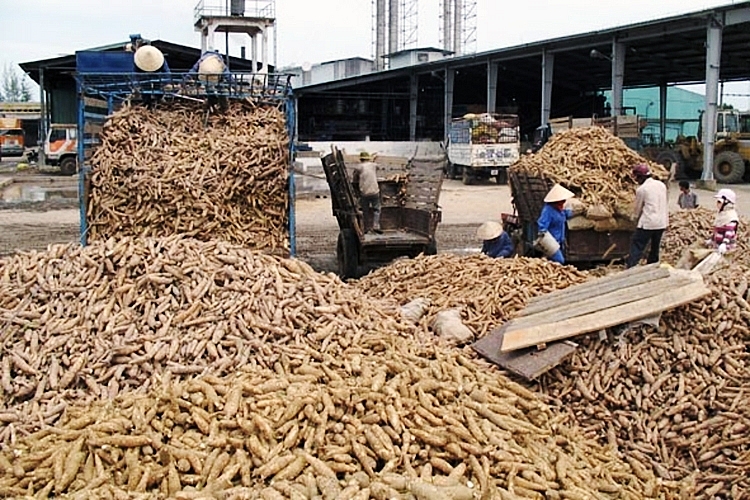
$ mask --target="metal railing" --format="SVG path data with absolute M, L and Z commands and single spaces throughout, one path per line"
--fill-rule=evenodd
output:
M 194 9 L 194 23 L 204 17 L 209 17 L 234 16 L 250 18 L 275 19 L 275 0 L 200 0 L 196 5 Z

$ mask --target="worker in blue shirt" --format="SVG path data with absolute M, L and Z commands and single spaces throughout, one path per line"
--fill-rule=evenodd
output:
M 572 211 L 564 208 L 565 202 L 576 195 L 559 184 L 555 184 L 544 198 L 545 203 L 537 222 L 539 236 L 537 240 L 541 245 L 546 256 L 551 260 L 562 264 L 564 263 L 563 248 L 566 237 L 566 221 L 573 216 Z M 548 241 L 545 237 L 547 233 L 553 238 L 557 245 L 544 244 Z M 556 251 L 553 246 L 557 247 Z
M 500 223 L 493 221 L 489 221 L 482 224 L 477 231 L 477 237 L 483 241 L 482 253 L 490 257 L 497 258 L 503 258 L 510 257 L 514 252 L 514 247 L 510 237 L 503 229 Z

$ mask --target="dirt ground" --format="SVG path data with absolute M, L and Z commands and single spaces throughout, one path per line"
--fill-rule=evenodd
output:
M 0 255 L 7 255 L 17 251 L 46 248 L 50 244 L 78 241 L 80 217 L 77 198 L 69 198 L 69 191 L 75 189 L 75 179 L 52 174 L 17 175 L 0 174 L 0 186 L 7 185 L 1 189 L 18 188 L 18 184 L 36 189 L 40 187 L 52 192 L 68 190 L 65 195 L 39 201 L 19 200 L 15 196 L 9 201 L 4 198 L 0 202 Z M 509 186 L 499 186 L 492 182 L 465 187 L 460 181 L 445 180 L 439 201 L 443 217 L 436 234 L 439 252 L 468 253 L 478 252 L 481 245 L 474 237 L 477 226 L 487 220 L 499 220 L 502 212 L 512 213 Z M 307 193 L 300 196 L 295 202 L 297 255 L 321 271 L 335 271 L 335 251 L 338 228 L 332 213 L 330 197 L 323 193 Z M 750 185 L 733 186 L 740 200 L 738 210 L 743 215 L 750 216 Z M 712 192 L 698 191 L 699 201 L 705 206 L 713 206 Z M 677 187 L 674 183 L 670 188 L 670 206 L 676 209 Z

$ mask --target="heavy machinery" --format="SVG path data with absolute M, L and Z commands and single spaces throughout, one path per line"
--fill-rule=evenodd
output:
M 718 183 L 737 183 L 743 181 L 750 181 L 750 127 L 750 114 L 731 109 L 722 109 L 717 112 L 717 122 L 714 151 L 714 177 Z M 674 169 L 675 175 L 677 179 L 694 178 L 699 178 L 702 174 L 704 145 L 701 140 L 704 125 L 703 112 L 701 112 L 697 136 L 679 136 L 671 149 L 661 150 L 655 157 L 655 161 L 662 164 L 668 169 Z
M 78 156 L 77 131 L 77 124 L 52 124 L 45 139 L 44 146 L 45 164 L 59 167 L 63 175 L 73 175 L 77 173 L 78 169 L 77 154 Z
M 475 180 L 494 178 L 498 184 L 507 184 L 507 168 L 519 159 L 521 146 L 520 139 L 519 119 L 517 115 L 485 113 L 483 114 L 468 114 L 451 122 L 449 129 L 449 140 L 447 148 L 448 160 L 446 167 L 446 176 L 453 179 L 460 176 L 465 184 L 472 184 Z
M 22 128 L 22 124 L 20 119 L 12 118 L 0 118 L 0 146 L 2 155 L 23 155 L 25 147 L 24 132 Z
M 404 158 L 400 165 L 396 163 L 389 168 L 378 160 L 378 181 L 381 197 L 381 233 L 365 232 L 365 227 L 371 226 L 370 214 L 365 214 L 360 210 L 358 197 L 348 175 L 344 154 L 337 148 L 332 146 L 332 152 L 321 159 L 331 194 L 332 208 L 340 229 L 336 250 L 339 275 L 343 278 L 356 278 L 362 266 L 386 262 L 400 256 L 415 256 L 421 253 L 429 255 L 437 253 L 435 232 L 441 217 L 438 200 L 443 177 L 445 156 L 418 156 L 417 152 L 413 158 Z

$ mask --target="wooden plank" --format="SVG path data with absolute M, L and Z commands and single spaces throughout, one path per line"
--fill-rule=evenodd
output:
M 510 332 L 505 335 L 501 351 L 505 352 L 563 339 L 607 328 L 651 316 L 659 312 L 674 308 L 691 302 L 712 293 L 702 282 L 697 281 L 686 286 L 671 290 L 662 294 L 590 314 L 561 321 Z
M 509 371 L 521 376 L 529 380 L 533 380 L 562 362 L 576 350 L 577 346 L 571 342 L 556 342 L 549 345 L 546 349 L 539 351 L 535 348 L 517 350 L 512 352 L 505 353 L 501 352 L 500 347 L 503 343 L 504 329 L 500 328 L 495 330 L 471 345 L 476 352 L 490 361 Z
M 510 321 L 507 325 L 509 331 L 525 329 L 534 326 L 552 323 L 588 314 L 661 294 L 670 290 L 688 285 L 696 280 L 683 276 L 670 276 L 664 278 L 612 291 L 606 294 L 594 296 L 582 301 L 571 301 L 549 309 L 533 314 L 521 316 Z
M 542 296 L 534 301 L 530 301 L 528 305 L 519 315 L 526 316 L 564 305 L 602 295 L 620 289 L 638 285 L 647 282 L 670 277 L 670 271 L 666 268 L 654 268 L 646 271 L 631 274 L 619 273 L 610 277 L 601 278 L 577 285 Z

